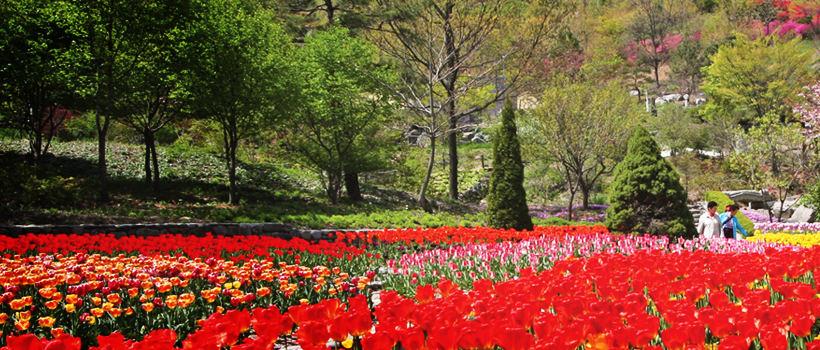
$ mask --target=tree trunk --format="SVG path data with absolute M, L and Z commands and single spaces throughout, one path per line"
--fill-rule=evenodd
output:
M 354 172 L 347 173 L 347 171 L 344 176 L 345 183 L 345 187 L 348 196 L 351 200 L 356 201 L 361 201 L 363 198 L 361 193 L 358 173 Z
M 570 196 L 567 214 L 567 220 L 572 221 L 572 216 L 573 204 L 575 195 L 575 191 L 570 190 Z
M 151 159 L 151 148 L 152 144 L 151 139 L 152 137 L 148 131 L 144 131 L 143 134 L 145 150 L 144 157 L 144 162 L 145 180 L 147 184 L 151 184 L 153 182 L 152 178 Z
M 660 61 L 656 60 L 653 60 L 654 68 L 654 73 L 657 87 L 658 87 L 659 90 L 661 87 L 659 79 L 659 73 Z
M 104 133 L 100 132 L 98 138 L 98 165 L 99 187 L 99 191 L 100 201 L 104 203 L 108 202 L 109 200 L 107 189 L 107 174 L 106 151 L 106 138 Z M 107 120 L 103 123 L 107 125 Z
M 332 173 L 328 172 L 328 183 L 327 192 L 332 204 L 338 204 L 339 194 L 342 184 L 341 185 L 343 175 L 339 172 L 340 173 Z
M 454 201 L 457 201 L 459 196 L 458 189 L 458 152 L 457 148 L 458 144 L 456 128 L 457 128 L 457 124 L 453 117 L 450 120 L 450 126 L 451 130 L 448 136 L 449 156 L 449 198 Z
M 458 200 L 458 137 L 458 121 L 455 115 L 456 111 L 455 101 L 456 99 L 456 83 L 459 73 L 457 66 L 459 57 L 459 53 L 456 48 L 456 39 L 454 31 L 449 21 L 451 18 L 455 2 L 448 2 L 445 6 L 444 12 L 445 30 L 445 45 L 447 56 L 447 61 L 448 77 L 443 81 L 448 98 L 445 107 L 447 116 L 449 123 L 448 144 L 449 150 L 449 198 L 454 201 Z
M 226 142 L 227 160 L 229 169 L 229 202 L 233 205 L 238 205 L 239 203 L 238 190 L 236 182 L 236 152 L 238 145 L 238 141 L 234 135 L 227 135 L 226 131 Z
M 428 212 L 433 211 L 427 202 L 426 195 L 426 191 L 428 187 L 434 165 L 435 161 L 436 148 L 435 147 L 436 143 L 436 139 L 435 135 L 430 135 L 430 143 L 431 147 L 430 156 L 426 172 L 418 198 L 418 202 L 421 207 Z
M 160 175 L 159 174 L 158 160 L 156 148 L 156 142 L 154 137 L 154 133 L 152 131 L 151 136 L 151 152 L 153 164 L 153 170 L 154 174 L 153 179 L 154 181 L 153 186 L 154 192 L 158 192 L 159 190 Z

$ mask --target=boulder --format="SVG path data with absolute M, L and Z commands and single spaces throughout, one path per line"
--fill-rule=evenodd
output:
M 773 204 L 772 209 L 772 213 L 774 217 L 787 218 L 791 218 L 796 208 L 796 200 L 785 200 L 782 204 L 778 201 Z
M 813 222 L 815 210 L 814 209 L 801 205 L 794 209 L 794 211 L 790 217 L 797 222 L 804 222 L 808 223 Z

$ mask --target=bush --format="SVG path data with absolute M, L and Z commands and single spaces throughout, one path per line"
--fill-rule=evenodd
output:
M 502 123 L 494 138 L 493 147 L 493 168 L 490 179 L 489 190 L 487 198 L 487 215 L 489 227 L 522 230 L 533 230 L 533 224 L 528 210 L 526 194 L 523 186 L 524 170 L 515 120 L 515 115 L 509 99 L 505 103 L 505 107 L 502 113 Z
M 534 218 L 533 221 L 534 224 L 541 227 L 552 226 L 579 226 L 577 225 L 589 226 L 600 225 L 600 223 L 596 223 L 584 221 L 579 222 L 569 221 L 562 218 L 552 218 L 542 219 Z
M 40 208 L 65 208 L 70 207 L 76 203 L 83 193 L 87 191 L 82 180 L 73 178 L 47 174 L 45 170 L 35 165 L 28 165 L 14 152 L 8 152 L 0 155 L 0 203 L 7 207 L 26 206 Z
M 606 225 L 610 231 L 627 233 L 636 232 L 675 237 L 691 238 L 696 235 L 694 220 L 687 206 L 687 194 L 679 180 L 680 176 L 670 163 L 660 156 L 660 148 L 644 127 L 638 127 L 629 142 L 627 153 L 623 161 L 616 166 L 614 173 L 614 179 L 611 184 L 610 207 L 607 211 Z
M 721 213 L 725 212 L 727 206 L 735 203 L 727 195 L 722 192 L 718 191 L 707 191 L 705 197 L 705 201 L 714 201 L 718 204 L 717 208 L 717 212 Z M 750 234 L 754 232 L 754 223 L 743 214 L 742 212 L 738 211 L 737 215 L 738 221 L 743 228 Z

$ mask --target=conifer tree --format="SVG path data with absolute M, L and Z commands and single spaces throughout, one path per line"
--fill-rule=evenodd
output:
M 606 225 L 612 232 L 636 232 L 675 237 L 692 238 L 696 233 L 693 216 L 687 209 L 687 195 L 679 180 L 680 176 L 670 163 L 660 155 L 660 148 L 645 128 L 639 126 L 629 141 L 628 150 L 624 160 L 616 167 L 610 193 L 610 207 L 607 211 Z
M 508 98 L 502 113 L 502 123 L 493 140 L 493 169 L 490 179 L 487 210 L 488 226 L 495 228 L 500 228 L 522 230 L 533 230 L 533 224 L 528 212 L 525 190 L 523 186 L 524 170 L 515 120 L 515 114 Z

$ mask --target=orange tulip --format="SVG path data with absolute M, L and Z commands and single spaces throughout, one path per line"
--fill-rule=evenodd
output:
M 49 328 L 53 326 L 56 320 L 52 317 L 43 317 L 38 319 L 38 323 L 41 327 L 45 327 Z

